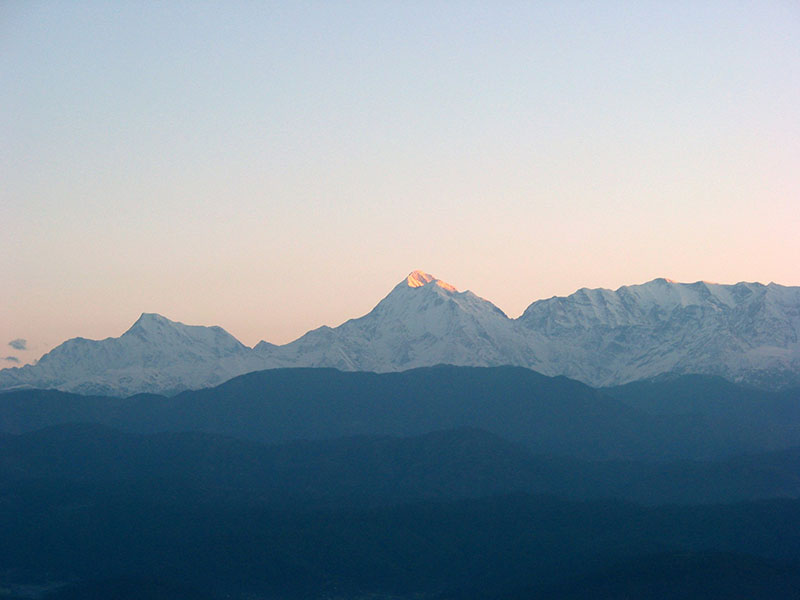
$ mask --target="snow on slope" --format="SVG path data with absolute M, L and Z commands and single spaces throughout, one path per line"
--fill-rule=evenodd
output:
M 0 371 L 0 388 L 29 387 L 52 388 L 87 394 L 106 394 L 123 396 L 141 392 L 166 393 L 215 385 L 239 374 L 262 368 L 261 364 L 249 348 L 219 327 L 189 326 L 169 320 L 159 315 L 144 313 L 122 337 L 97 340 L 75 338 L 65 342 L 43 356 L 36 365 Z
M 526 340 L 510 325 L 511 321 L 499 308 L 469 291 L 459 292 L 451 285 L 420 271 L 414 271 L 400 283 L 367 315 L 348 321 L 336 328 L 323 327 L 312 331 L 286 346 L 269 348 L 260 344 L 254 349 L 265 357 L 287 366 L 323 366 L 349 370 L 392 371 L 442 363 L 476 366 L 514 364 L 522 364 L 528 354 Z
M 454 287 L 420 271 L 414 271 L 366 316 L 346 322 L 338 328 L 322 327 L 283 347 L 256 346 L 261 355 L 283 366 L 326 366 L 349 370 L 389 371 L 442 363 L 485 366 L 511 364 L 532 368 L 548 375 L 565 375 L 596 386 L 619 384 L 665 373 L 706 373 L 769 387 L 800 383 L 800 288 L 744 283 L 725 285 L 702 282 L 686 284 L 661 279 L 616 290 L 582 289 L 570 296 L 533 302 L 518 320 L 509 319 L 499 308 L 469 292 L 458 292 Z
M 743 283 L 724 285 L 702 282 L 687 284 L 657 279 L 645 284 L 622 287 L 615 291 L 582 289 L 570 296 L 538 301 L 530 305 L 518 320 L 519 325 L 529 331 L 545 335 L 549 342 L 548 362 L 540 367 L 544 373 L 562 374 L 596 385 L 614 385 L 670 372 L 715 374 L 729 379 L 773 387 L 800 382 L 800 289 L 771 284 Z
M 325 366 L 348 370 L 392 371 L 443 363 L 480 366 L 515 365 L 529 367 L 549 375 L 565 375 L 596 386 L 618 384 L 666 373 L 707 373 L 767 387 L 800 385 L 800 288 L 750 283 L 724 285 L 701 282 L 686 284 L 659 279 L 640 285 L 624 286 L 616 290 L 582 289 L 567 297 L 556 297 L 532 303 L 518 320 L 509 319 L 498 307 L 468 291 L 462 292 L 422 271 L 415 271 L 397 285 L 371 312 L 334 328 L 321 327 L 282 347 L 262 342 L 251 350 L 219 327 L 186 326 L 153 314 L 144 314 L 122 337 L 96 341 L 78 338 L 67 341 L 44 356 L 36 365 L 0 370 L 0 388 L 41 387 L 80 392 L 125 395 L 141 392 L 169 393 L 214 385 L 242 373 L 266 368 L 300 366 Z

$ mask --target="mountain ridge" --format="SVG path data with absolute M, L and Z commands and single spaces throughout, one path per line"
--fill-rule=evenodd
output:
M 443 363 L 465 366 L 515 365 L 530 368 L 551 376 L 564 375 L 594 386 L 613 386 L 668 373 L 713 375 L 770 389 L 800 385 L 800 287 L 745 282 L 729 285 L 706 282 L 680 283 L 662 278 L 613 290 L 581 288 L 571 295 L 533 301 L 517 319 L 510 319 L 499 307 L 469 291 L 458 291 L 454 286 L 422 271 L 412 271 L 366 314 L 333 327 L 322 326 L 280 347 L 262 340 L 251 349 L 220 327 L 187 326 L 154 313 L 144 313 L 121 337 L 95 341 L 74 337 L 46 353 L 37 364 L 0 370 L 0 389 L 38 387 L 97 394 L 171 393 L 215 385 L 248 371 L 287 367 L 331 367 L 343 370 L 389 372 Z

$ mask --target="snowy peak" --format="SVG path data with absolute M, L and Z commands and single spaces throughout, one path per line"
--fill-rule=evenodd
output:
M 414 270 L 401 282 L 367 315 L 361 318 L 373 317 L 386 319 L 391 316 L 397 319 L 410 321 L 418 319 L 424 314 L 430 319 L 451 319 L 458 313 L 475 315 L 487 314 L 507 320 L 505 313 L 495 305 L 469 291 L 459 292 L 456 287 L 423 271 Z
M 141 315 L 127 331 L 122 335 L 135 335 L 140 336 L 144 335 L 163 334 L 177 326 L 187 327 L 181 323 L 172 321 L 156 313 L 142 313 Z
M 418 288 L 433 284 L 449 292 L 457 292 L 456 288 L 450 284 L 436 278 L 429 274 L 419 270 L 415 270 L 408 275 L 405 281 L 406 287 L 414 288 Z
M 518 321 L 527 331 L 546 335 L 549 359 L 538 369 L 548 374 L 563 374 L 594 385 L 613 385 L 666 373 L 704 373 L 775 388 L 800 381 L 800 289 L 743 282 L 731 286 L 707 282 L 677 283 L 662 278 L 644 284 L 620 287 L 616 290 L 584 288 L 569 296 L 537 301 L 530 305 Z
M 171 325 L 182 325 L 182 323 L 173 321 L 157 313 L 149 313 L 143 312 L 131 327 L 131 329 L 138 328 L 144 328 L 161 327 Z
M 601 324 L 615 326 L 639 322 L 643 319 L 658 320 L 665 314 L 694 307 L 705 308 L 730 309 L 763 297 L 768 287 L 758 283 L 738 283 L 734 285 L 726 285 L 701 281 L 690 283 L 679 283 L 662 277 L 642 284 L 621 287 L 616 290 L 583 288 L 568 296 L 535 301 L 525 311 L 520 319 L 524 323 L 539 323 L 543 317 L 550 315 L 563 324 L 567 322 L 585 327 Z
M 732 307 L 754 295 L 764 294 L 765 288 L 762 284 L 741 282 L 734 285 L 726 285 L 704 281 L 699 281 L 692 283 L 681 283 L 661 278 L 644 284 L 632 286 L 624 286 L 616 290 L 616 294 L 627 294 L 641 302 L 662 307 L 679 307 L 697 306 L 708 304 L 724 305 Z
M 406 279 L 407 286 L 414 288 L 421 287 L 425 285 L 434 281 L 435 279 L 431 274 L 426 273 L 419 270 L 415 270 L 410 273 Z
M 119 395 L 127 395 L 142 392 L 168 393 L 218 384 L 236 375 L 266 367 L 246 346 L 220 327 L 188 326 L 153 313 L 145 313 L 120 337 L 101 340 L 74 338 L 66 341 L 44 355 L 36 365 L 28 365 L 20 369 L 0 371 L 0 389 L 23 387 L 57 388 L 66 391 Z
M 133 340 L 138 340 L 144 343 L 150 344 L 155 348 L 161 346 L 162 351 L 169 352 L 168 347 L 182 346 L 193 347 L 197 349 L 204 348 L 216 353 L 222 352 L 227 354 L 244 352 L 248 348 L 222 328 L 217 326 L 206 326 L 186 325 L 180 322 L 174 321 L 155 313 L 142 313 L 138 320 L 119 338 L 120 341 L 134 343 Z
M 348 321 L 336 328 L 322 328 L 312 331 L 284 347 L 270 348 L 259 346 L 256 350 L 262 353 L 269 352 L 269 357 L 286 366 L 332 367 L 349 370 L 382 371 L 400 370 L 443 363 L 462 365 L 508 364 L 521 362 L 514 354 L 517 344 L 507 342 L 511 332 L 509 319 L 498 307 L 468 291 L 458 292 L 455 287 L 422 271 L 413 271 L 402 281 L 366 315 Z

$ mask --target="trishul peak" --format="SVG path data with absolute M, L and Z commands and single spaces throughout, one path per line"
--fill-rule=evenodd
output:
M 429 284 L 434 284 L 448 291 L 453 292 L 457 291 L 455 287 L 447 283 L 436 278 L 429 274 L 419 270 L 414 270 L 407 276 L 406 281 L 407 285 L 412 288 L 417 288 L 425 286 Z

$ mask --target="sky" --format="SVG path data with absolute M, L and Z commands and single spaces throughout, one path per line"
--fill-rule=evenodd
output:
M 800 5 L 795 0 L 746 2 L 502 2 L 80 2 L 0 2 L 0 367 L 29 363 L 69 337 L 118 337 L 145 311 L 189 324 L 220 325 L 246 344 L 288 342 L 313 328 L 363 315 L 411 271 L 418 268 L 487 299 L 515 318 L 534 300 L 571 293 L 582 287 L 615 288 L 663 277 L 679 281 L 756 282 L 800 285 Z

